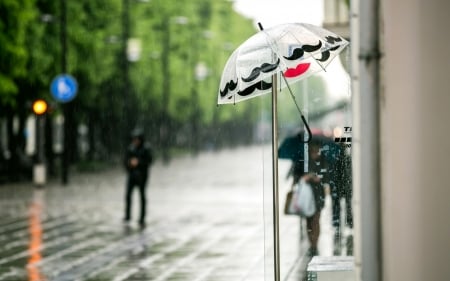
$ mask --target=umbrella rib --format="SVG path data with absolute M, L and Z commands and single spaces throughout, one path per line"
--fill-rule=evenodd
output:
M 301 116 L 301 118 L 308 132 L 308 139 L 303 142 L 308 143 L 311 139 L 312 134 L 309 126 L 307 121 L 302 112 L 298 104 L 290 86 L 283 72 L 283 71 L 280 71 L 284 80 L 284 82 L 285 82 L 291 97 L 292 98 L 297 109 Z M 281 68 L 279 69 L 281 70 Z

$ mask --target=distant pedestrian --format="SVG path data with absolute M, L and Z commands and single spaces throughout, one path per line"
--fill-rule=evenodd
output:
M 331 186 L 332 212 L 332 224 L 335 230 L 334 241 L 335 248 L 334 253 L 336 255 L 340 255 L 341 249 L 342 227 L 353 228 L 352 194 L 352 175 L 351 156 L 346 151 L 345 147 L 341 148 L 337 163 L 332 167 L 330 188 Z M 345 225 L 341 221 L 341 198 L 345 199 Z
M 132 200 L 132 195 L 134 187 L 138 187 L 140 196 L 140 213 L 139 222 L 140 226 L 145 226 L 146 208 L 147 201 L 146 194 L 146 186 L 149 175 L 149 170 L 153 160 L 151 149 L 144 143 L 144 132 L 138 129 L 133 131 L 131 135 L 131 142 L 126 151 L 124 162 L 128 175 L 126 184 L 125 203 L 125 214 L 124 221 L 129 222 L 131 218 Z

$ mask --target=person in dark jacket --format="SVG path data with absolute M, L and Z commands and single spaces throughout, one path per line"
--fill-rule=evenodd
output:
M 339 154 L 331 175 L 331 182 L 330 186 L 331 188 L 332 210 L 332 224 L 335 230 L 334 239 L 334 255 L 341 255 L 341 240 L 343 236 L 341 227 L 345 226 L 349 228 L 353 228 L 352 196 L 352 176 L 351 155 L 347 152 L 345 147 L 342 147 Z M 341 198 L 345 199 L 345 225 L 341 221 Z M 352 237 L 347 237 L 347 243 L 352 243 Z M 347 252 L 352 250 L 347 246 Z
M 144 140 L 144 133 L 140 130 L 134 130 L 131 135 L 131 142 L 126 151 L 124 162 L 125 167 L 128 173 L 126 185 L 125 204 L 125 214 L 124 221 L 128 223 L 131 218 L 132 198 L 133 189 L 137 186 L 139 188 L 140 198 L 140 210 L 139 225 L 145 226 L 146 206 L 147 201 L 146 196 L 146 186 L 149 174 L 149 169 L 152 163 L 152 153 L 150 148 L 145 145 Z

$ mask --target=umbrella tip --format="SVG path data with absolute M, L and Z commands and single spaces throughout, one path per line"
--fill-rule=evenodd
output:
M 264 29 L 261 23 L 259 22 L 258 21 L 258 26 L 260 30 L 260 31 L 264 30 Z

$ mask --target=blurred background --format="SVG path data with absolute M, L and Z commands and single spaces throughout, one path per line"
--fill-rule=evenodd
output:
M 30 166 L 36 154 L 36 130 L 32 104 L 39 97 L 48 102 L 48 109 L 45 115 L 45 155 L 50 175 L 56 175 L 61 166 L 56 164 L 65 152 L 69 162 L 82 169 L 100 163 L 115 162 L 125 146 L 129 132 L 136 127 L 142 127 L 158 155 L 167 159 L 177 151 L 195 151 L 249 142 L 256 117 L 251 104 L 216 110 L 216 96 L 220 72 L 231 51 L 255 30 L 251 21 L 234 12 L 231 1 L 187 1 L 133 0 L 57 1 L 26 0 L 22 1 L 1 1 L 0 6 L 1 19 L 0 48 L 1 60 L 0 91 L 0 172 L 2 181 L 30 176 Z M 50 93 L 51 82 L 58 74 L 71 74 L 78 86 L 76 98 L 66 103 L 57 102 Z
M 49 178 L 62 174 L 63 183 L 67 182 L 69 169 L 90 170 L 118 163 L 121 159 L 131 130 L 138 127 L 146 131 L 146 138 L 154 149 L 156 157 L 168 162 L 172 156 L 181 153 L 197 153 L 202 150 L 213 150 L 260 141 L 270 134 L 270 100 L 245 103 L 234 106 L 216 106 L 218 86 L 222 69 L 231 52 L 247 38 L 256 32 L 256 24 L 249 17 L 259 12 L 247 1 L 214 1 L 110 0 L 77 1 L 19 0 L 0 2 L 1 25 L 0 40 L 0 183 L 32 178 L 32 164 L 45 162 Z M 313 126 L 332 128 L 338 124 L 322 123 L 329 113 L 344 109 L 349 119 L 349 78 L 342 71 L 342 65 L 336 60 L 340 81 L 344 83 L 340 90 L 319 76 L 311 78 L 306 85 L 298 84 L 295 90 L 303 104 L 303 110 L 315 113 L 309 116 Z M 280 96 L 280 111 L 281 135 L 293 133 L 301 124 L 298 113 L 288 94 Z M 56 77 L 63 74 L 72 77 L 77 87 L 69 101 L 59 99 L 50 89 Z M 36 99 L 43 99 L 49 106 L 43 115 L 35 116 L 32 107 Z M 323 21 L 323 6 L 316 7 L 308 20 L 314 22 Z M 308 100 L 301 96 L 307 92 L 316 99 Z M 344 6 L 347 15 L 348 9 L 343 1 L 332 1 Z M 343 17 L 346 30 L 348 38 L 348 19 Z M 350 126 L 348 121 L 342 121 L 340 126 Z M 261 2 L 262 9 L 270 10 L 267 5 Z M 348 62 L 348 52 L 342 56 Z M 267 27 L 274 22 L 267 20 Z

